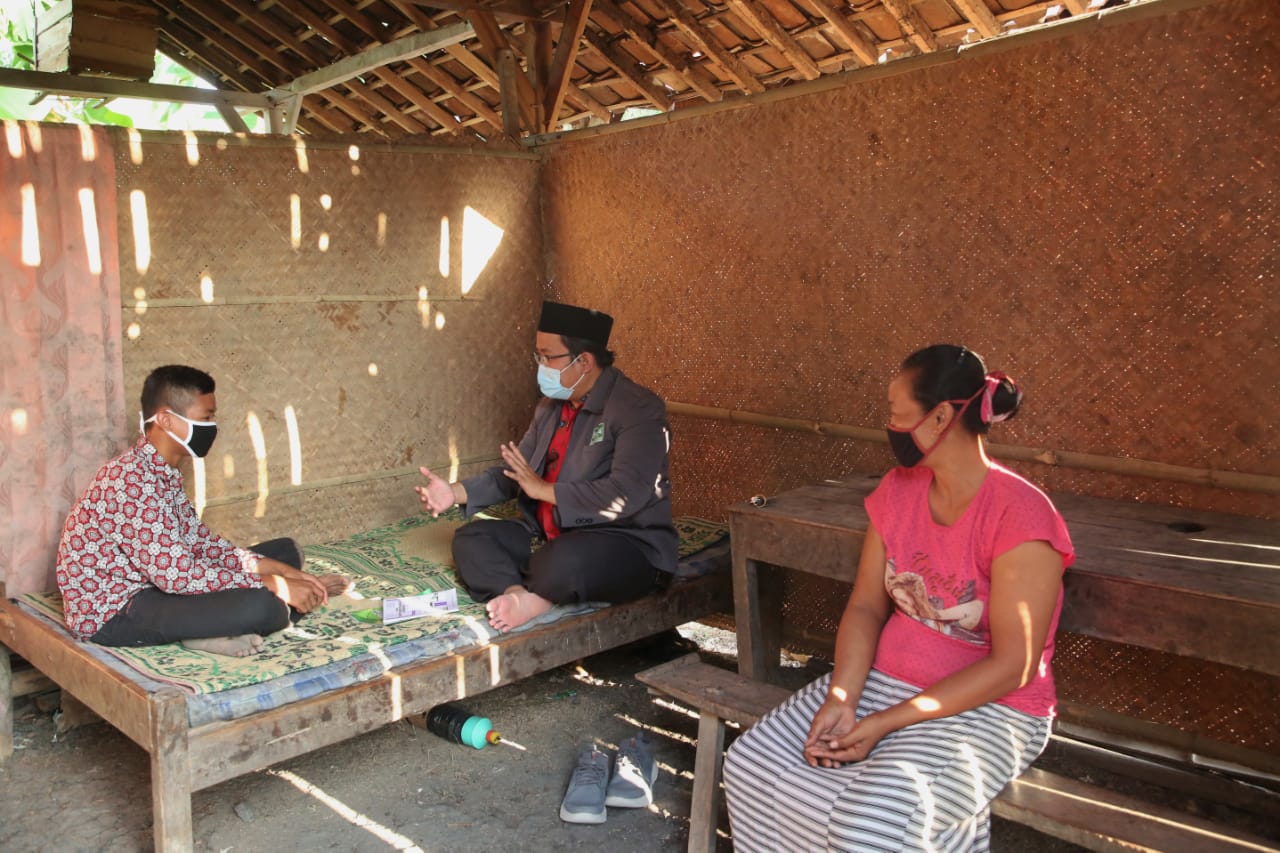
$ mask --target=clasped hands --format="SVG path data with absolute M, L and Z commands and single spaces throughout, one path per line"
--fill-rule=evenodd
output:
M 860 761 L 866 758 L 874 747 L 889 730 L 883 723 L 883 717 L 877 714 L 870 714 L 860 720 L 856 719 L 855 704 L 829 696 L 814 717 L 803 751 L 806 762 L 814 767 L 834 768 L 850 762 Z
M 330 591 L 325 579 L 301 571 L 279 561 L 263 558 L 258 561 L 257 571 L 265 587 L 287 604 L 301 613 L 307 613 L 328 603 Z

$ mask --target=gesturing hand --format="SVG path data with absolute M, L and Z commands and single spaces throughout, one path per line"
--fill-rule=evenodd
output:
M 554 502 L 554 487 L 535 472 L 514 442 L 501 445 L 500 450 L 503 460 L 510 469 L 503 472 L 508 478 L 515 480 L 524 492 L 531 498 L 536 500 Z
M 451 508 L 456 502 L 452 485 L 426 468 L 421 466 L 420 473 L 428 479 L 425 486 L 415 486 L 415 490 L 418 494 L 424 510 L 435 517 Z

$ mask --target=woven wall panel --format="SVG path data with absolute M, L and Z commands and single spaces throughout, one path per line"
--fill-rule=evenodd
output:
M 1061 39 L 806 97 L 552 147 L 543 176 L 553 292 L 618 314 L 617 345 L 627 370 L 669 399 L 874 427 L 885 422 L 885 386 L 902 356 L 941 340 L 966 344 L 1021 380 L 1028 394 L 1023 414 L 992 432 L 995 441 L 1279 476 L 1280 306 L 1274 295 L 1280 248 L 1274 154 L 1280 131 L 1280 17 L 1271 3 L 1239 0 Z M 718 425 L 699 429 L 682 424 L 674 475 L 678 510 L 718 516 L 727 500 L 888 461 L 882 447 L 847 448 L 829 439 Z M 1280 517 L 1277 498 L 1030 465 L 1019 468 L 1049 488 Z
M 537 209 L 536 162 L 483 156 L 366 151 L 353 161 L 345 149 L 308 151 L 306 174 L 291 149 L 202 144 L 194 167 L 183 144 L 144 142 L 141 165 L 134 163 L 128 145 L 118 138 L 122 283 L 126 301 L 140 288 L 148 301 L 201 299 L 201 276 L 212 278 L 214 300 L 260 300 L 263 304 L 125 307 L 124 326 L 135 325 L 136 336 L 124 340 L 125 378 L 130 400 L 136 400 L 146 372 L 163 363 L 189 363 L 210 371 L 218 382 L 220 436 L 208 460 L 206 496 L 211 500 L 258 493 L 258 463 L 247 425 L 252 412 L 262 426 L 268 486 L 274 490 L 291 483 L 290 445 L 284 411 L 292 405 L 298 424 L 303 484 L 453 458 L 495 457 L 500 442 L 522 435 L 534 403 L 533 365 L 528 361 L 539 299 L 542 242 Z M 365 484 L 268 497 L 266 515 L 256 519 L 256 500 L 211 507 L 209 518 L 227 533 L 257 538 L 282 529 L 304 541 L 324 541 L 401 517 L 413 498 L 407 480 L 379 480 Z M 461 264 L 467 206 L 502 229 L 502 242 L 463 300 Z M 136 189 L 147 197 L 151 261 L 144 273 L 137 268 L 130 194 Z M 272 298 L 322 296 L 386 296 L 387 301 L 333 301 L 280 304 Z M 441 217 L 449 217 L 450 274 L 440 273 Z M 290 193 L 300 196 L 301 242 L 292 246 Z M 319 232 L 329 234 L 328 251 L 320 251 Z M 428 289 L 426 305 L 417 300 L 420 286 Z

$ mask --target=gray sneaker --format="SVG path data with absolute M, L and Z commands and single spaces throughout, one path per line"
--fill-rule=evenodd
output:
M 592 746 L 582 751 L 560 808 L 560 818 L 568 823 L 598 824 L 606 821 L 605 798 L 609 764 L 608 756 Z
M 641 808 L 649 806 L 653 802 L 652 788 L 657 776 L 657 768 L 648 739 L 641 733 L 624 741 L 621 745 L 613 776 L 609 783 L 605 804 L 612 807 Z

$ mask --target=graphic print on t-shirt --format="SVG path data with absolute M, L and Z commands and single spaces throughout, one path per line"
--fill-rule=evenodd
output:
M 975 598 L 975 585 L 973 580 L 962 581 L 954 576 L 945 575 L 929 564 L 928 555 L 917 552 L 912 558 L 911 570 L 898 571 L 893 557 L 886 560 L 885 586 L 897 609 L 907 616 L 945 635 L 976 644 L 983 644 L 987 639 L 978 629 L 984 609 L 984 601 Z

